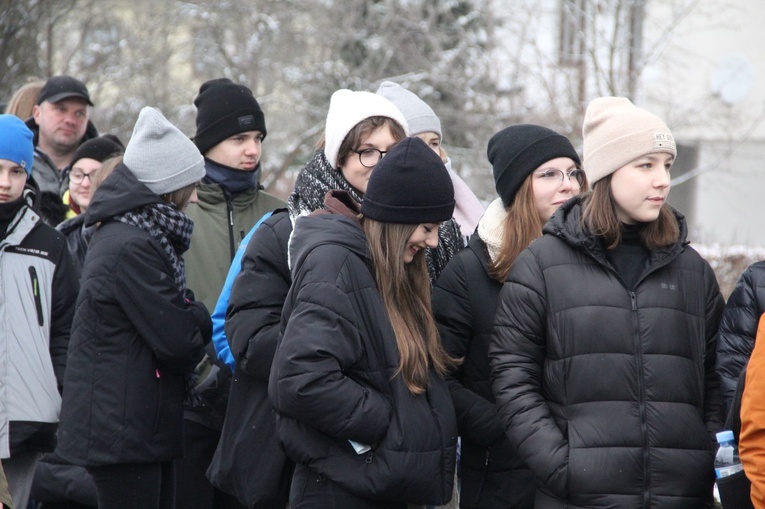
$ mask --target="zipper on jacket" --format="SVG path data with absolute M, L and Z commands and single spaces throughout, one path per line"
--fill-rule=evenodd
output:
M 639 399 L 639 409 L 641 424 L 641 433 L 643 440 L 643 465 L 645 476 L 644 507 L 648 507 L 651 495 L 650 456 L 648 449 L 648 435 L 646 419 L 646 411 L 643 356 L 642 342 L 640 340 L 640 336 L 638 314 L 638 308 L 635 291 L 630 291 L 629 294 L 631 303 L 631 307 L 633 328 L 633 336 L 635 344 L 637 360 L 637 368 Z
M 32 286 L 33 294 L 38 321 L 38 325 L 42 327 L 44 325 L 42 304 L 40 292 L 40 288 L 39 281 L 36 270 L 34 266 L 29 266 L 29 272 Z
M 232 262 L 236 254 L 235 239 L 233 209 L 232 204 L 230 200 L 226 200 L 227 210 L 229 222 L 229 232 L 230 254 L 230 258 Z
M 375 452 L 374 450 L 370 450 L 365 461 L 367 464 L 371 464 L 372 463 Z

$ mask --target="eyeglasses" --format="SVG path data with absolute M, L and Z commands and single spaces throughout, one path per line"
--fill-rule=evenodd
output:
M 535 178 L 543 182 L 558 185 L 564 181 L 564 175 L 568 178 L 572 185 L 580 188 L 586 184 L 586 176 L 584 171 L 580 169 L 571 170 L 567 172 L 557 169 L 549 169 L 540 172 L 534 173 Z
M 370 148 L 359 150 L 353 151 L 358 154 L 360 163 L 365 167 L 369 168 L 373 168 L 389 151 L 383 151 L 376 149 Z
M 80 171 L 76 170 L 69 173 L 69 179 L 72 183 L 79 184 L 83 182 L 86 177 L 92 182 L 92 176 L 95 172 L 95 170 L 89 173 L 87 173 Z

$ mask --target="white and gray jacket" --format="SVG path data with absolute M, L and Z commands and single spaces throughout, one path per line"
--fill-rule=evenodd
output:
M 0 241 L 0 323 L 2 338 L 0 342 L 0 458 L 7 458 L 17 450 L 51 451 L 55 446 L 55 435 L 61 403 L 60 397 L 72 319 L 79 285 L 63 235 L 41 221 L 39 215 L 27 206 L 23 206 L 8 227 L 7 232 Z

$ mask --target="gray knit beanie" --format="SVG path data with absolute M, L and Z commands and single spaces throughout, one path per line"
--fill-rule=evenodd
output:
M 169 193 L 181 189 L 202 179 L 205 175 L 204 159 L 195 144 L 171 123 L 156 109 L 145 106 L 140 112 L 130 140 L 125 150 L 123 161 L 140 182 L 144 183 L 150 190 L 158 195 Z
M 399 109 L 406 119 L 409 127 L 410 135 L 415 136 L 422 133 L 429 132 L 435 132 L 442 139 L 442 133 L 440 120 L 432 108 L 415 94 L 400 85 L 390 81 L 384 81 L 375 93 L 387 98 Z

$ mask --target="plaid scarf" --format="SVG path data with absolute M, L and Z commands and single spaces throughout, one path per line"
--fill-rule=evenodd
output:
M 172 205 L 162 202 L 148 204 L 114 217 L 113 219 L 122 223 L 133 225 L 147 232 L 159 242 L 172 264 L 175 282 L 181 292 L 186 289 L 185 267 L 182 255 L 189 247 L 194 224 L 191 219 Z
M 324 208 L 324 200 L 326 193 L 332 190 L 346 190 L 356 202 L 361 203 L 362 197 L 350 184 L 344 177 L 341 170 L 332 167 L 326 157 L 323 150 L 317 150 L 312 158 L 300 171 L 295 183 L 294 189 L 288 200 L 288 208 L 293 227 L 297 218 L 309 214 L 314 211 Z

